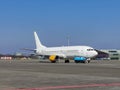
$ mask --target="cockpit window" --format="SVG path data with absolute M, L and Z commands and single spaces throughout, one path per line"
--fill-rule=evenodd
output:
M 87 49 L 87 51 L 94 51 L 94 49 Z

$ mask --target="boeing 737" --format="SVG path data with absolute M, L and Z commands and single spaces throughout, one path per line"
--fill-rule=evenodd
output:
M 65 59 L 65 63 L 68 63 L 71 57 L 73 58 L 73 59 L 76 63 L 81 62 L 81 61 L 85 63 L 88 62 L 86 63 L 90 62 L 89 59 L 90 58 L 94 57 L 98 54 L 96 50 L 89 46 L 69 46 L 55 47 L 47 47 L 43 45 L 42 44 L 36 32 L 34 32 L 35 41 L 36 45 L 35 53 L 38 55 L 48 56 L 49 60 L 53 63 L 55 63 L 59 58 L 63 58 Z

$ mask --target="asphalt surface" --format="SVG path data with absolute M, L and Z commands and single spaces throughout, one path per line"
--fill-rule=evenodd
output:
M 115 61 L 117 60 L 111 61 L 91 61 L 91 63 L 87 64 L 79 63 L 77 64 L 72 62 L 70 63 L 61 63 L 63 62 L 57 63 L 51 63 L 44 61 L 41 62 L 37 60 L 11 60 L 6 61 L 4 60 L 0 60 L 0 90 L 120 90 L 120 61 Z

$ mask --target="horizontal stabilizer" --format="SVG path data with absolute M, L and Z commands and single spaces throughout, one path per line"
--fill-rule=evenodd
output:
M 23 49 L 20 50 L 32 51 L 37 51 L 34 49 L 23 48 Z

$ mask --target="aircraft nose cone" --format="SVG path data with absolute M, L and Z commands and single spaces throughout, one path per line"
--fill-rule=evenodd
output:
M 98 54 L 98 52 L 94 52 L 95 56 L 99 55 Z

